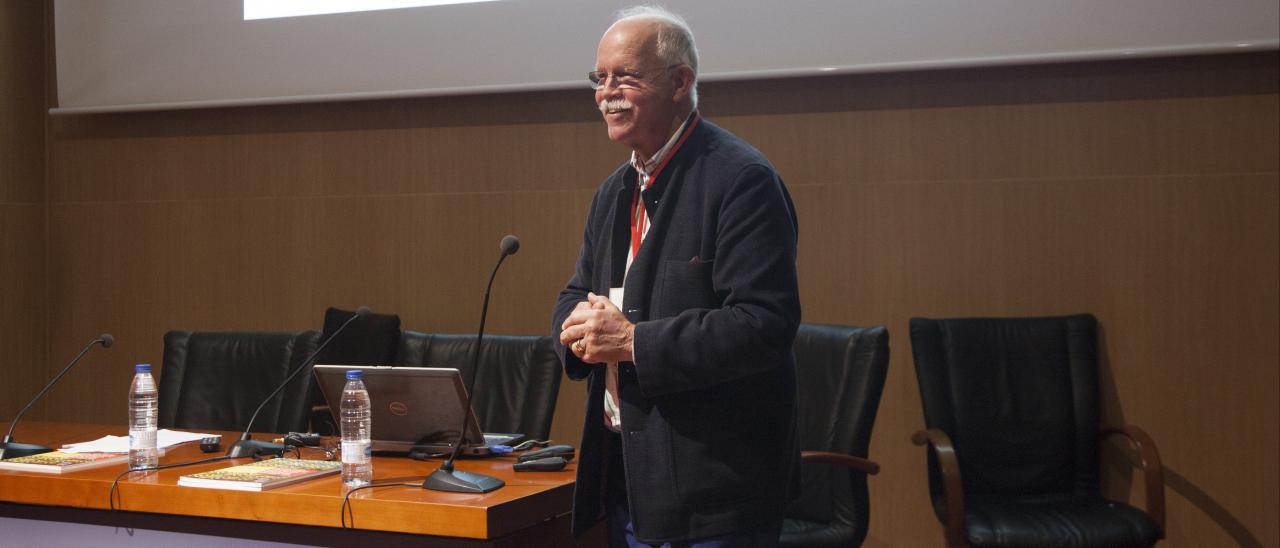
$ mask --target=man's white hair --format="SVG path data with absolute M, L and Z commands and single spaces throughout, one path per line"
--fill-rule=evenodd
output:
M 657 54 L 667 65 L 682 64 L 687 65 L 693 69 L 694 81 L 690 91 L 690 99 L 696 109 L 697 102 L 698 55 L 692 31 L 683 17 L 659 6 L 641 5 L 621 10 L 616 16 L 615 23 L 626 20 L 650 20 L 659 23 L 657 38 Z

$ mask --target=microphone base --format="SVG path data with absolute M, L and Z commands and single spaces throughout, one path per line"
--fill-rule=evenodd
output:
M 45 453 L 52 452 L 53 449 L 40 445 L 15 442 L 8 442 L 4 443 L 0 443 L 0 458 L 7 459 L 23 457 Z
M 251 457 L 256 459 L 266 455 L 274 455 L 282 458 L 287 449 L 284 445 L 249 439 L 243 439 L 234 443 L 227 453 L 228 458 L 242 458 Z
M 503 480 L 486 475 L 456 470 L 448 471 L 441 469 L 437 469 L 426 478 L 422 486 L 424 489 L 440 491 L 464 493 L 488 493 L 506 485 Z

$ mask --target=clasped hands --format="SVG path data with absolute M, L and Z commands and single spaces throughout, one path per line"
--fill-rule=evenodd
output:
M 561 326 L 560 342 L 586 363 L 619 363 L 633 360 L 633 349 L 632 345 L 635 326 L 607 297 L 588 292 L 588 300 L 579 303 Z

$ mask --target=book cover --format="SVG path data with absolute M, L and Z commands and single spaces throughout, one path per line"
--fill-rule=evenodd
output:
M 128 453 L 118 453 L 93 452 L 85 453 L 70 453 L 59 451 L 53 451 L 29 456 L 0 460 L 0 470 L 10 470 L 60 474 L 73 471 L 128 462 Z
M 261 491 L 340 472 L 341 463 L 336 461 L 307 460 L 288 458 L 275 458 L 216 470 L 181 476 L 177 485 L 185 486 L 253 491 Z

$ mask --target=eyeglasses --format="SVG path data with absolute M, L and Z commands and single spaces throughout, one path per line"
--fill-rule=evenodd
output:
M 593 90 L 598 90 L 607 87 L 609 82 L 612 81 L 614 86 L 620 89 L 635 89 L 647 77 L 639 72 L 626 70 L 625 69 L 612 73 L 604 71 L 593 71 L 588 73 L 588 79 Z M 662 70 L 649 75 L 660 74 L 680 65 L 679 63 L 667 66 Z

